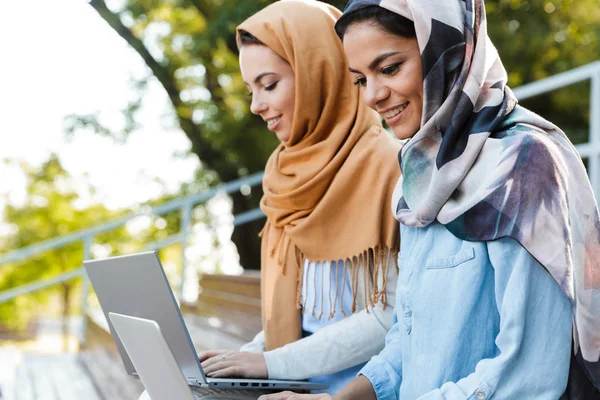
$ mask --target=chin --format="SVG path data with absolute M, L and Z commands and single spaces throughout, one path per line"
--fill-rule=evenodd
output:
M 418 126 L 416 129 L 405 127 L 407 126 L 401 126 L 393 128 L 392 127 L 392 132 L 393 132 L 397 139 L 402 140 L 410 139 L 411 138 L 418 132 L 419 128 Z
M 405 130 L 392 130 L 396 138 L 400 140 L 405 140 L 410 138 L 415 135 L 413 134 L 411 134 L 407 131 Z
M 289 140 L 290 136 L 291 136 L 289 132 L 281 133 L 277 132 L 276 135 L 279 141 L 283 143 L 284 143 Z

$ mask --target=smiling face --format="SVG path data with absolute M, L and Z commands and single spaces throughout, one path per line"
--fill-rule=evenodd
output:
M 420 53 L 416 38 L 407 38 L 387 32 L 374 22 L 365 21 L 353 24 L 349 27 L 343 38 L 343 43 L 355 84 L 362 86 L 362 95 L 367 104 L 381 115 L 399 140 L 412 137 L 420 129 L 423 104 L 423 89 L 422 70 Z
M 251 94 L 252 99 L 250 109 L 252 113 L 261 116 L 266 123 L 269 130 L 273 131 L 281 142 L 285 142 L 291 137 L 294 112 L 295 98 L 295 73 L 289 64 L 267 46 L 258 44 L 250 44 L 241 46 L 239 60 L 242 77 Z

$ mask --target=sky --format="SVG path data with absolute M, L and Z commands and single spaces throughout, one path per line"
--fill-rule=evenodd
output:
M 151 80 L 138 119 L 142 127 L 132 134 L 126 144 L 117 144 L 112 140 L 87 131 L 76 132 L 70 141 L 64 133 L 64 119 L 67 115 L 100 113 L 101 120 L 109 126 L 118 127 L 122 122 L 120 112 L 133 97 L 132 78 L 144 78 L 148 73 L 142 59 L 82 0 L 30 0 L 26 1 L 2 1 L 0 16 L 0 47 L 3 55 L 0 61 L 0 197 L 8 194 L 9 201 L 17 203 L 23 200 L 25 181 L 17 166 L 7 164 L 7 160 L 24 161 L 35 166 L 42 164 L 53 153 L 57 153 L 66 170 L 84 187 L 88 182 L 98 190 L 96 198 L 90 199 L 85 190 L 81 192 L 80 204 L 98 201 L 113 209 L 130 207 L 164 194 L 165 186 L 156 183 L 157 179 L 166 183 L 166 191 L 175 192 L 183 182 L 191 182 L 200 164 L 194 155 L 174 157 L 174 154 L 188 154 L 190 143 L 183 132 L 173 125 L 173 114 L 166 94 L 155 80 Z M 221 240 L 227 242 L 232 230 L 227 199 L 222 198 L 213 203 L 212 211 L 220 215 L 223 221 L 217 232 Z M 194 233 L 197 240 L 188 255 L 193 261 L 207 257 L 209 250 L 202 242 L 210 243 L 206 232 L 201 229 Z M 231 243 L 225 243 L 223 253 L 214 257 L 223 258 L 226 272 L 240 272 L 235 249 Z M 211 271 L 215 258 L 204 261 L 204 270 Z M 0 199 L 0 216 L 4 204 Z
M 25 2 L 3 2 L 0 18 L 0 46 L 4 55 L 0 65 L 0 160 L 22 160 L 38 166 L 53 152 L 57 153 L 67 170 L 76 178 L 85 179 L 99 190 L 99 200 L 112 208 L 125 207 L 160 195 L 161 186 L 153 182 L 156 177 L 168 183 L 168 189 L 174 190 L 183 182 L 191 181 L 198 166 L 197 160 L 193 155 L 183 159 L 173 158 L 174 153 L 186 153 L 190 145 L 183 132 L 168 126 L 172 116 L 166 95 L 155 81 L 151 82 L 139 119 L 142 125 L 141 129 L 133 134 L 126 145 L 117 145 L 111 139 L 95 135 L 89 131 L 77 132 L 70 142 L 64 134 L 64 117 L 70 114 L 89 114 L 99 112 L 102 119 L 110 126 L 119 126 L 122 122 L 120 111 L 134 96 L 132 77 L 142 78 L 148 74 L 141 59 L 95 12 L 84 0 L 60 0 L 54 1 L 32 0 Z M 21 175 L 4 165 L 0 171 L 0 193 L 11 192 L 13 200 L 18 200 L 24 183 Z

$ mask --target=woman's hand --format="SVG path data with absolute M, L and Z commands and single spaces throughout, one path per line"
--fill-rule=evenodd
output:
M 299 394 L 288 391 L 272 394 L 260 396 L 258 400 L 331 400 L 332 396 L 328 394 Z
M 254 353 L 226 350 L 207 351 L 199 356 L 202 366 L 206 375 L 212 378 L 227 378 L 234 377 L 245 378 L 264 379 L 268 378 L 268 372 L 265 360 L 262 353 Z

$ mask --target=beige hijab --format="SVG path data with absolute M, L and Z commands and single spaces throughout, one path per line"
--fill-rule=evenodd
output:
M 400 173 L 396 159 L 401 145 L 382 129 L 377 114 L 367 108 L 360 99 L 359 87 L 353 86 L 341 42 L 334 33 L 334 24 L 341 14 L 336 8 L 317 1 L 283 0 L 267 7 L 242 23 L 237 29 L 249 32 L 288 62 L 294 70 L 296 93 L 293 125 L 290 139 L 278 147 L 270 157 L 266 166 L 261 207 L 267 216 L 267 222 L 263 231 L 261 268 L 263 323 L 267 351 L 301 339 L 300 297 L 304 258 L 318 262 L 342 260 L 346 268 L 352 268 L 353 308 L 354 312 L 359 274 L 364 274 L 365 288 L 373 304 L 381 299 L 385 304 L 385 279 L 383 287 L 377 288 L 378 275 L 387 276 L 387 267 L 399 248 L 399 229 L 389 206 L 393 189 Z M 336 288 L 335 299 L 328 315 L 333 316 L 344 295 L 344 284 Z M 322 308 L 313 312 L 323 314 Z

